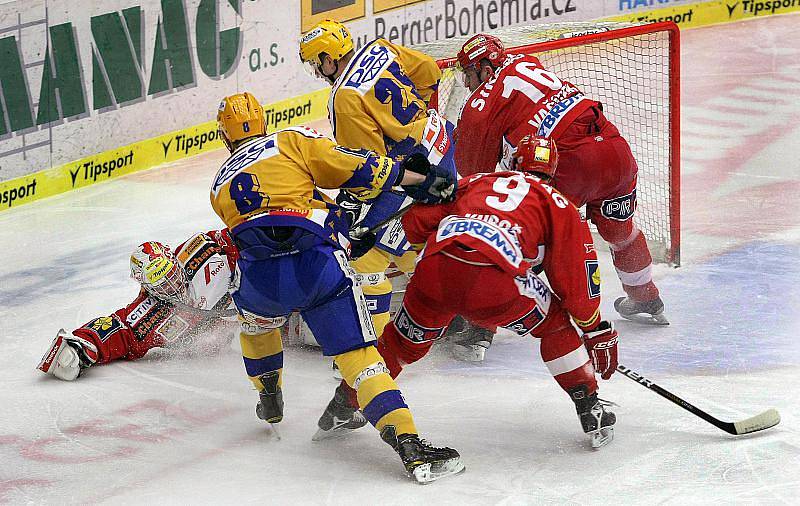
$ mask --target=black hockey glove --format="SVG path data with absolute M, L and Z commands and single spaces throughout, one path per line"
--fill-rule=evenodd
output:
M 416 153 L 403 160 L 400 167 L 405 171 L 411 171 L 426 177 L 422 183 L 415 185 L 403 185 L 402 187 L 410 197 L 420 202 L 432 204 L 448 201 L 454 197 L 457 184 L 457 175 L 437 165 L 430 164 L 424 155 Z
M 363 227 L 357 227 L 350 230 L 349 239 L 351 244 L 350 255 L 350 260 L 356 260 L 365 254 L 374 247 L 376 240 L 376 234 Z
M 340 190 L 336 198 L 336 204 L 344 211 L 347 222 L 347 227 L 350 228 L 357 222 L 361 214 L 363 202 L 359 200 L 348 191 Z

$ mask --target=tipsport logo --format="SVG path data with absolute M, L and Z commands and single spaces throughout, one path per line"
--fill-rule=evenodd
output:
M 749 14 L 755 17 L 762 15 L 772 15 L 780 13 L 784 9 L 796 7 L 800 7 L 800 0 L 744 0 L 740 2 L 730 3 L 726 3 L 729 19 L 734 17 L 738 11 L 745 15 Z
M 165 158 L 168 156 L 171 147 L 174 153 L 179 154 L 188 155 L 190 151 L 196 150 L 198 152 L 203 150 L 207 143 L 215 141 L 219 138 L 219 131 L 215 128 L 204 132 L 200 133 L 193 136 L 184 134 L 180 134 L 173 137 L 167 142 L 161 142 Z
M 98 178 L 102 177 L 111 178 L 115 170 L 130 166 L 134 163 L 134 154 L 132 149 L 126 155 L 113 158 L 109 160 L 90 160 L 78 165 L 73 169 L 69 170 L 71 178 L 72 188 L 76 187 L 78 176 L 82 174 L 82 180 L 87 181 L 96 182 Z

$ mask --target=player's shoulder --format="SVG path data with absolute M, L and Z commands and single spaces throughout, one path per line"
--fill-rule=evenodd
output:
M 514 72 L 512 64 L 525 56 L 523 55 L 509 55 L 501 66 L 497 70 L 492 78 L 482 84 L 472 93 L 468 97 L 461 113 L 460 121 L 487 121 L 487 117 L 491 118 L 500 114 L 508 107 L 512 107 L 503 94 L 503 78 Z M 499 126 L 490 122 L 485 127 Z
M 302 125 L 288 127 L 280 130 L 274 134 L 279 141 L 284 138 L 288 139 L 292 139 L 296 142 L 302 142 L 306 139 L 321 139 L 328 138 L 324 134 L 310 127 Z
M 435 60 L 429 55 L 425 53 L 406 46 L 394 43 L 385 39 L 378 39 L 382 45 L 390 48 L 393 51 L 405 62 L 411 62 L 426 61 L 435 62 Z
M 229 156 L 222 165 L 214 178 L 211 188 L 212 195 L 215 196 L 219 195 L 221 189 L 233 179 L 237 175 L 245 169 L 261 162 L 264 160 L 273 156 L 279 152 L 276 146 L 274 134 L 248 139 Z
M 335 83 L 333 93 L 336 101 L 340 94 L 344 96 L 354 92 L 363 95 L 372 88 L 383 73 L 398 56 L 397 51 L 387 40 L 378 38 L 364 45 L 354 55 L 339 80 Z
M 522 68 L 517 65 L 520 63 L 524 63 L 529 65 L 542 66 L 540 60 L 535 55 L 521 53 L 519 54 L 511 54 L 507 56 L 496 72 L 497 75 L 503 74 L 504 75 L 514 73 L 519 73 Z
M 215 256 L 225 256 L 224 250 L 222 245 L 215 241 L 211 234 L 200 232 L 193 235 L 183 243 L 176 250 L 176 256 L 179 264 L 186 272 L 187 278 L 191 280 L 198 271 Z
M 521 190 L 524 186 L 527 192 L 534 192 L 538 194 L 548 194 L 554 191 L 552 187 L 550 187 L 539 178 L 534 175 L 515 171 L 505 170 L 507 171 L 499 171 L 475 174 L 461 179 L 458 184 L 459 190 L 466 193 L 489 192 L 497 193 L 495 188 L 508 188 L 509 191 L 517 189 Z M 497 183 L 501 179 L 504 183 Z

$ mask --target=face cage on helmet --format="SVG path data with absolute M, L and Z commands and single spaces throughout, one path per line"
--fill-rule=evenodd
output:
M 151 283 L 146 280 L 142 281 L 142 285 L 149 294 L 160 300 L 173 303 L 186 303 L 187 295 L 187 288 L 185 278 L 185 273 L 181 267 L 173 263 L 173 267 L 170 271 L 156 283 Z
M 339 67 L 339 60 L 334 60 L 336 67 L 334 73 L 329 76 L 322 71 L 322 62 L 317 63 L 317 62 L 309 60 L 304 60 L 301 55 L 302 66 L 305 72 L 316 79 L 322 80 L 328 85 L 333 85 L 337 79 L 333 77 L 338 71 Z
M 221 125 L 218 125 L 218 136 L 223 142 L 227 149 L 231 152 L 233 151 L 233 147 L 232 144 L 228 138 L 226 133 Z
M 322 73 L 320 68 L 321 64 L 316 63 L 309 60 L 302 60 L 302 65 L 304 72 L 313 78 L 327 81 Z

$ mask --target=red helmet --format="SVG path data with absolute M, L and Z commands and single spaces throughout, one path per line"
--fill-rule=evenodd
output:
M 498 67 L 505 59 L 506 55 L 504 46 L 501 40 L 491 35 L 485 34 L 477 34 L 466 41 L 457 55 L 457 59 L 461 68 L 467 68 L 478 65 L 482 59 L 487 59 L 493 67 Z
M 527 135 L 520 140 L 513 155 L 512 164 L 512 169 L 521 172 L 532 173 L 548 179 L 553 177 L 556 171 L 558 162 L 558 154 L 555 141 L 551 138 L 547 138 L 531 135 Z

